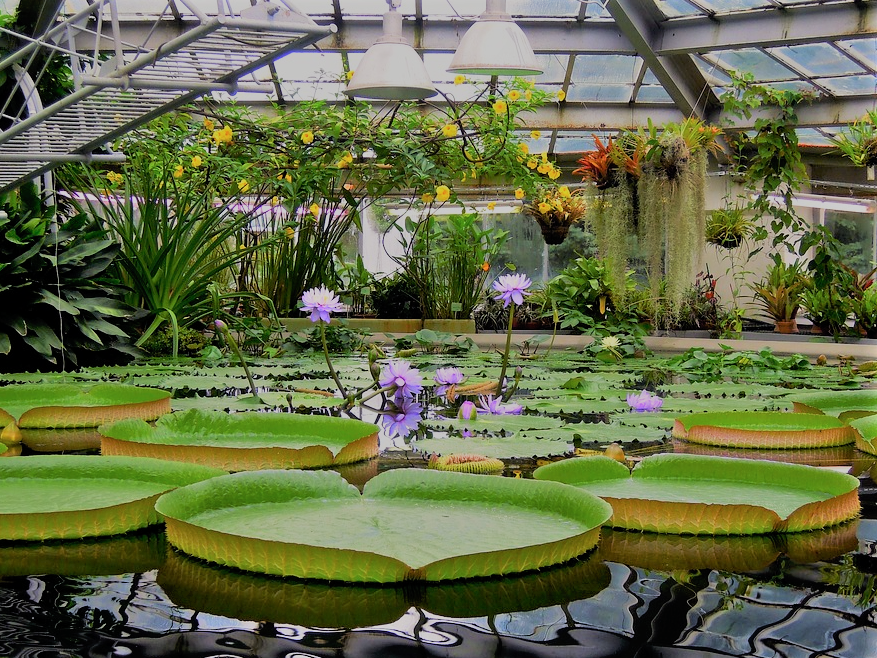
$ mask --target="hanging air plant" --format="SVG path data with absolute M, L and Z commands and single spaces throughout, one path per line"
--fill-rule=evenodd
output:
M 754 225 L 751 219 L 745 215 L 743 208 L 737 206 L 714 209 L 709 215 L 706 221 L 705 232 L 705 238 L 707 242 L 721 248 L 729 250 L 739 247 L 754 231 Z
M 877 165 L 877 110 L 871 110 L 864 117 L 847 126 L 846 130 L 840 132 L 831 140 L 839 150 L 857 166 L 871 167 Z

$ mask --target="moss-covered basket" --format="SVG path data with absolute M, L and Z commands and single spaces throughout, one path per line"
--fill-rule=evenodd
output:
M 535 479 L 563 482 L 599 496 L 612 505 L 613 513 L 609 525 L 616 528 L 674 534 L 711 535 L 745 535 L 813 530 L 835 525 L 856 517 L 859 513 L 858 480 L 850 475 L 808 466 L 767 461 L 677 454 L 662 454 L 645 458 L 631 471 L 623 464 L 604 456 L 574 458 L 537 468 L 534 474 Z
M 153 426 L 141 420 L 127 420 L 100 427 L 102 454 L 150 457 L 210 465 L 230 471 L 294 468 L 317 468 L 354 463 L 376 457 L 379 451 L 377 425 L 351 419 L 301 414 L 247 412 L 234 414 L 193 409 L 164 416 Z
M 198 483 L 163 495 L 155 507 L 165 517 L 168 541 L 187 554 L 220 564 L 265 574 L 350 582 L 439 581 L 517 573 L 561 563 L 588 552 L 597 545 L 600 526 L 608 520 L 612 509 L 595 495 L 556 483 L 417 469 L 398 469 L 382 473 L 367 483 L 362 494 L 334 472 L 275 470 L 244 472 Z

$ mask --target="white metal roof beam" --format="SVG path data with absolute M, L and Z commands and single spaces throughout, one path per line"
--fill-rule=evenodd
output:
M 864 3 L 845 3 L 812 5 L 732 13 L 714 18 L 674 19 L 662 23 L 663 30 L 656 41 L 655 50 L 659 55 L 669 55 L 751 47 L 768 47 L 792 44 L 811 43 L 877 35 L 877 6 Z
M 649 13 L 649 5 L 637 0 L 608 0 L 607 9 L 614 19 L 617 26 L 630 41 L 649 68 L 665 89 L 684 116 L 696 116 L 702 118 L 717 104 L 717 100 L 696 64 L 689 55 L 662 55 L 657 52 L 656 45 L 661 43 L 662 29 L 655 16 Z

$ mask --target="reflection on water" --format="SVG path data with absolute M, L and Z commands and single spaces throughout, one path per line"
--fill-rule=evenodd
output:
M 0 545 L 0 656 L 78 657 L 155 656 L 243 657 L 492 656 L 834 656 L 861 658 L 877 655 L 877 596 L 873 590 L 877 565 L 877 521 L 865 520 L 825 531 L 785 537 L 725 538 L 673 537 L 606 530 L 599 548 L 581 560 L 537 573 L 435 586 L 378 587 L 339 585 L 266 577 L 219 568 L 179 554 L 165 545 L 160 530 L 89 542 Z

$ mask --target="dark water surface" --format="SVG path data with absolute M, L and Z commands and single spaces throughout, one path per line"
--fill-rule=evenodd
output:
M 0 657 L 197 656 L 207 658 L 258 656 L 283 658 L 444 656 L 448 657 L 523 656 L 589 657 L 618 656 L 692 658 L 700 656 L 816 657 L 877 658 L 877 487 L 868 474 L 860 475 L 864 518 L 828 531 L 768 537 L 693 538 L 604 530 L 599 549 L 573 563 L 512 578 L 467 581 L 439 586 L 386 587 L 337 585 L 258 576 L 216 567 L 182 555 L 167 546 L 161 529 L 101 540 L 0 544 Z

